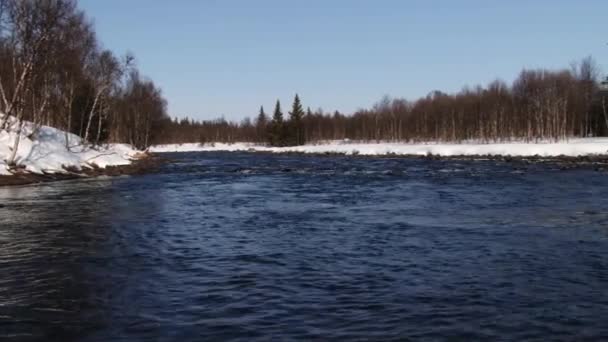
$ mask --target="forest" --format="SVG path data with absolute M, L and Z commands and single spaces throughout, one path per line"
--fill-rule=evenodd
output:
M 279 100 L 270 114 L 260 107 L 258 114 L 236 123 L 221 119 L 200 121 L 187 118 L 171 118 L 167 111 L 167 103 L 160 88 L 138 70 L 136 58 L 128 53 L 118 56 L 99 42 L 92 22 L 73 0 L 0 0 L 0 112 L 8 114 L 0 118 L 0 130 L 9 130 L 7 117 L 17 118 L 17 132 L 26 120 L 38 126 L 48 125 L 79 135 L 88 144 L 94 145 L 112 142 L 123 142 L 144 149 L 154 144 L 197 142 L 254 142 L 276 146 L 298 145 L 325 140 L 347 139 L 361 141 L 394 141 L 413 142 L 436 141 L 461 142 L 471 140 L 487 142 L 515 140 L 559 140 L 571 137 L 603 136 L 608 134 L 608 119 L 605 92 L 600 91 L 599 70 L 594 60 L 588 57 L 561 70 L 524 69 L 511 84 L 498 80 L 484 86 L 466 87 L 454 95 L 432 90 L 426 97 L 413 100 L 385 97 L 369 108 L 350 113 L 329 112 L 304 106 L 298 94 L 285 114 Z M 20 139 L 15 139 L 13 150 L 17 149 Z
M 384 97 L 370 108 L 359 110 L 349 115 L 336 111 L 327 113 L 321 109 L 313 111 L 309 107 L 303 111 L 300 97 L 296 95 L 288 117 L 284 116 L 278 100 L 271 117 L 262 108 L 254 121 L 248 118 L 239 123 L 228 122 L 224 120 L 196 121 L 185 119 L 173 121 L 163 136 L 163 142 L 170 143 L 195 142 L 229 142 L 246 141 L 264 143 L 274 146 L 287 146 L 329 140 L 426 142 L 430 141 L 449 142 L 479 141 L 483 142 L 522 141 L 556 141 L 574 137 L 604 136 L 608 134 L 607 92 L 600 89 L 598 65 L 590 56 L 562 70 L 524 69 L 510 85 L 498 79 L 485 86 L 465 87 L 458 93 L 449 94 L 439 91 L 432 91 L 425 97 L 411 101 L 403 98 Z
M 11 150 L 17 151 L 21 129 L 25 121 L 33 122 L 37 128 L 46 125 L 77 134 L 88 144 L 94 145 L 106 142 L 125 142 L 143 149 L 159 138 L 160 126 L 169 119 L 166 110 L 167 105 L 159 87 L 152 81 L 142 76 L 137 67 L 135 57 L 129 54 L 118 56 L 103 47 L 99 41 L 91 21 L 73 0 L 0 0 L 0 112 L 8 115 L 0 116 L 0 130 L 9 130 L 9 115 L 17 120 L 17 126 L 10 128 L 18 133 Z M 73 148 L 67 139 L 66 149 Z M 37 129 L 31 135 L 37 134 Z

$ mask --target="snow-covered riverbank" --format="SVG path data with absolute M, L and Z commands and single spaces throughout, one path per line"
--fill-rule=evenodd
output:
M 458 144 L 436 143 L 417 144 L 403 143 L 357 143 L 345 141 L 332 141 L 321 144 L 287 147 L 270 147 L 247 143 L 225 144 L 221 143 L 207 144 L 186 144 L 160 145 L 151 147 L 150 152 L 160 153 L 167 152 L 223 151 L 273 152 L 277 153 L 286 152 L 313 153 L 337 153 L 351 155 L 415 155 L 462 156 L 488 155 L 497 156 L 512 156 L 516 157 L 537 156 L 545 157 L 566 156 L 573 157 L 595 155 L 608 155 L 608 138 L 578 138 L 556 143 L 552 142 L 532 143 L 519 142 L 505 143 L 466 143 Z
M 47 126 L 43 126 L 33 135 L 34 127 L 32 123 L 26 122 L 23 128 L 15 160 L 16 165 L 27 172 L 36 174 L 67 173 L 66 169 L 79 170 L 96 167 L 103 168 L 110 166 L 130 165 L 139 152 L 128 145 L 122 144 L 112 144 L 101 147 L 84 147 L 79 136 L 72 134 L 67 134 L 63 131 Z M 8 162 L 11 156 L 13 143 L 17 136 L 16 131 L 17 124 L 13 119 L 9 130 L 0 130 L 0 175 L 9 175 L 13 174 L 9 167 Z M 66 149 L 66 137 L 69 142 L 70 149 Z M 0 113 L 0 122 L 2 117 Z

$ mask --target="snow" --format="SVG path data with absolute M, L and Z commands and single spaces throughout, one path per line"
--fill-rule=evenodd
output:
M 480 143 L 476 142 L 454 143 L 419 143 L 359 143 L 347 141 L 330 141 L 318 144 L 288 147 L 270 147 L 248 143 L 241 143 L 225 144 L 221 143 L 205 144 L 183 144 L 159 145 L 151 147 L 148 151 L 157 153 L 170 152 L 237 151 L 266 152 L 335 153 L 350 155 L 416 155 L 423 156 L 428 154 L 443 156 L 483 156 L 487 155 L 498 156 L 539 156 L 543 157 L 566 156 L 608 155 L 608 138 L 573 138 L 566 141 L 556 142 L 537 142 Z
M 73 134 L 68 134 L 70 150 L 66 149 L 66 133 L 53 127 L 42 126 L 36 134 L 30 138 L 35 126 L 29 122 L 25 122 L 23 128 L 15 160 L 17 165 L 25 168 L 27 172 L 39 174 L 46 173 L 64 173 L 69 172 L 64 168 L 72 168 L 79 170 L 96 166 L 103 168 L 110 166 L 130 164 L 139 152 L 127 144 L 111 144 L 100 147 L 84 147 L 81 138 Z M 8 130 L 0 130 L 0 175 L 8 175 L 12 174 L 7 164 L 10 157 L 14 140 L 17 136 L 16 132 L 18 124 L 11 116 Z M 4 115 L 0 113 L 0 121 Z

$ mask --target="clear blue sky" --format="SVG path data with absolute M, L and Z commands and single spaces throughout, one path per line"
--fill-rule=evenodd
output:
M 511 81 L 523 67 L 567 68 L 570 62 L 591 54 L 605 71 L 608 64 L 608 0 L 537 0 L 533 1 L 445 0 L 308 0 L 304 1 L 272 0 L 81 0 L 80 5 L 94 21 L 100 39 L 104 45 L 119 54 L 129 51 L 135 53 L 140 69 L 160 86 L 169 102 L 169 112 L 173 116 L 209 119 L 221 116 L 236 120 L 255 115 L 262 104 L 269 113 L 278 97 L 286 109 L 297 91 L 304 105 L 349 113 L 359 108 L 370 106 L 385 94 L 412 99 L 422 96 L 435 89 L 454 93 L 466 85 L 484 84 L 496 78 Z

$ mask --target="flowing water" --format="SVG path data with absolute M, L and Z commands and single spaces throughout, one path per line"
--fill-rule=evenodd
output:
M 0 340 L 164 341 L 243 340 L 461 340 L 575 340 L 608 338 L 608 174 L 586 169 L 563 170 L 551 165 L 521 165 L 492 161 L 440 161 L 409 159 L 328 157 L 235 153 L 193 153 L 169 155 L 175 162 L 165 165 L 160 173 L 134 177 L 104 178 L 0 189 Z

